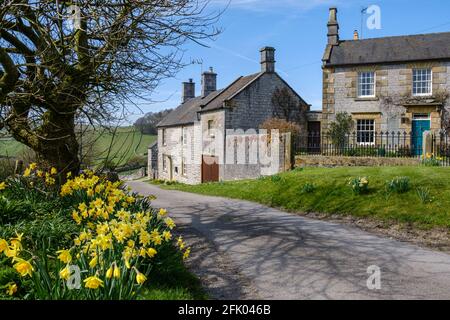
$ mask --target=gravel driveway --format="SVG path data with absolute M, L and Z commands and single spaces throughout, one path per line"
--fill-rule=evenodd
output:
M 164 190 L 143 182 L 128 182 L 134 191 L 147 195 L 152 194 L 157 196 L 154 206 L 168 209 L 184 236 L 193 247 L 193 254 L 190 264 L 192 271 L 197 274 L 212 297 L 218 299 L 450 299 L 450 255 L 424 249 L 408 244 L 373 235 L 349 226 L 305 218 L 249 202 Z M 378 266 L 381 271 L 381 289 L 368 290 L 367 283 L 369 266 Z

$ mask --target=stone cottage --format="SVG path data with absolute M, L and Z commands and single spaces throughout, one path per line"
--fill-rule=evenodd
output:
M 449 125 L 448 116 L 449 109 L 448 98 L 450 87 L 450 32 L 430 34 L 401 36 L 367 39 L 360 39 L 356 31 L 352 40 L 340 40 L 336 8 L 331 8 L 329 12 L 328 31 L 328 41 L 323 59 L 323 98 L 322 131 L 327 131 L 330 122 L 334 120 L 337 113 L 348 112 L 355 121 L 358 143 L 366 145 L 377 145 L 377 132 L 405 132 L 419 137 L 423 131 L 447 129 Z M 420 138 L 415 148 L 421 152 Z
M 300 111 L 309 111 L 309 105 L 275 71 L 275 48 L 267 47 L 260 50 L 261 58 L 261 71 L 251 75 L 240 77 L 223 89 L 217 90 L 217 75 L 212 68 L 202 74 L 202 88 L 200 97 L 195 95 L 195 84 L 193 80 L 183 83 L 183 91 L 182 104 L 178 107 L 158 124 L 158 138 L 157 145 L 152 146 L 151 153 L 154 160 L 148 159 L 158 168 L 149 168 L 152 175 L 156 170 L 159 179 L 179 181 L 183 183 L 194 184 L 211 181 L 243 179 L 261 176 L 261 164 L 251 163 L 240 164 L 234 160 L 242 154 L 245 159 L 250 158 L 248 145 L 245 150 L 238 151 L 233 148 L 233 154 L 228 154 L 227 137 L 231 132 L 257 132 L 263 122 L 277 114 L 272 98 L 276 90 L 285 89 L 291 96 L 294 101 L 292 113 L 306 118 L 307 114 Z M 155 152 L 157 152 L 157 160 L 155 165 Z M 231 158 L 231 162 L 225 160 Z

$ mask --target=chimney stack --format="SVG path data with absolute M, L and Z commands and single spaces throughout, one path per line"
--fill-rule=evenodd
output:
M 271 47 L 265 47 L 260 50 L 261 54 L 261 70 L 264 74 L 264 72 L 273 73 L 275 72 L 275 48 Z
M 210 67 L 209 71 L 203 73 L 202 76 L 202 96 L 205 97 L 214 92 L 217 90 L 217 75 L 214 71 L 212 67 Z
M 355 30 L 354 33 L 353 40 L 359 40 L 359 34 L 357 30 Z
M 189 79 L 189 82 L 183 82 L 183 90 L 182 103 L 184 103 L 191 99 L 195 98 L 195 84 L 193 81 L 193 79 Z
M 331 45 L 338 45 L 339 43 L 339 26 L 337 18 L 337 12 L 338 12 L 337 8 L 334 7 L 329 9 L 329 20 L 327 25 L 328 29 L 328 35 L 327 33 L 328 39 L 328 44 Z

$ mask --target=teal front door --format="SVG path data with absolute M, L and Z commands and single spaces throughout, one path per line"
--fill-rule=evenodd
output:
M 422 155 L 423 151 L 423 134 L 425 131 L 429 131 L 431 126 L 431 121 L 428 119 L 414 119 L 412 123 L 412 149 L 413 155 L 419 156 Z

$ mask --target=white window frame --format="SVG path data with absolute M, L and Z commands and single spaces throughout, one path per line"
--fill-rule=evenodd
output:
M 166 129 L 162 129 L 162 145 L 164 146 L 168 145 L 167 144 Z
M 213 131 L 214 127 L 214 120 L 212 119 L 210 120 L 208 120 L 207 123 L 208 134 L 210 138 L 214 138 L 215 136 Z
M 187 176 L 187 168 L 186 159 L 184 156 L 182 157 L 181 166 L 182 176 Z
M 358 72 L 358 76 L 357 83 L 358 81 L 357 88 L 358 93 L 357 91 L 358 98 L 375 98 L 376 96 L 376 72 L 372 71 L 360 71 L 362 72 Z M 363 95 L 362 90 L 363 92 L 362 88 L 363 84 L 361 80 L 363 75 L 369 75 L 367 74 L 371 74 L 373 75 L 372 80 L 373 78 L 373 83 L 371 83 L 373 87 L 373 94 L 371 95 Z M 367 80 L 370 77 L 366 77 Z M 369 85 L 369 83 L 365 84 L 365 85 Z
M 419 97 L 432 96 L 433 92 L 433 72 L 431 68 L 417 68 L 412 70 L 412 92 L 413 96 Z M 425 71 L 430 73 L 430 77 L 427 81 L 429 82 L 429 92 L 423 93 L 419 93 L 415 92 L 416 88 L 415 84 L 418 83 L 427 83 L 424 81 L 416 81 L 415 78 L 415 72 L 420 72 L 418 71 L 422 72 Z M 419 87 L 424 89 L 424 86 Z
M 163 154 L 162 157 L 163 172 L 167 172 L 167 155 Z
M 367 146 L 373 146 L 375 145 L 376 137 L 376 123 L 375 119 L 357 119 L 356 122 L 356 129 L 357 141 L 358 145 Z M 360 141 L 362 136 L 360 136 L 360 133 L 368 133 L 373 135 L 373 141 L 368 141 L 370 142 L 364 141 Z M 360 125 L 360 121 L 365 121 L 366 123 L 361 125 L 365 127 L 364 130 L 360 130 Z M 369 126 L 373 126 L 372 130 L 368 129 Z M 374 124 L 369 124 L 370 120 Z
M 182 143 L 183 145 L 187 145 L 187 127 L 182 127 L 182 132 L 181 137 Z

